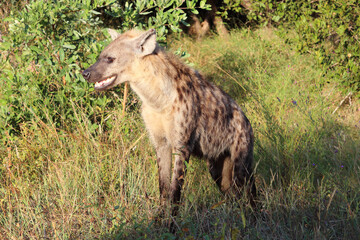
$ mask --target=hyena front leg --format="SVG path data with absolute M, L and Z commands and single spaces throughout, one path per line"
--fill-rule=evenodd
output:
M 156 143 L 157 164 L 158 164 L 159 183 L 159 187 L 161 199 L 162 204 L 165 200 L 169 198 L 170 186 L 171 167 L 172 161 L 172 149 L 171 144 L 170 146 L 164 138 Z
M 188 146 L 181 146 L 183 147 L 175 148 L 175 159 L 171 184 L 171 196 L 170 196 L 172 203 L 176 204 L 180 201 L 181 193 L 181 189 L 183 185 L 186 171 L 186 167 L 185 162 L 189 161 L 190 154 L 190 150 Z M 175 206 L 173 210 L 174 215 L 176 215 L 176 211 L 177 207 Z

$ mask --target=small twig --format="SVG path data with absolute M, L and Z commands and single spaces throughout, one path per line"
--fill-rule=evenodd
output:
M 332 68 L 338 65 L 340 63 L 336 62 L 338 63 L 335 63 L 328 68 Z
M 331 195 L 328 203 L 326 209 L 326 211 L 327 213 L 331 204 L 335 194 L 337 190 L 336 188 L 335 188 Z
M 175 225 L 179 230 L 181 230 L 180 226 L 179 226 L 174 217 L 170 215 L 170 217 Z
M 232 79 L 246 92 L 247 90 L 239 83 L 237 79 L 236 79 L 232 76 L 226 71 L 217 64 L 214 64 L 215 68 L 216 67 L 227 75 Z
M 116 97 L 121 103 L 121 100 L 118 94 L 113 91 L 110 92 L 115 96 L 113 97 Z
M 331 195 L 328 203 L 326 207 L 325 217 L 323 218 L 326 218 L 328 213 L 329 208 L 333 200 L 335 194 L 337 190 L 336 188 L 335 188 Z
M 352 92 L 349 92 L 343 100 L 341 101 L 339 105 L 332 113 L 333 114 L 342 106 L 345 101 L 345 100 L 349 98 L 349 100 L 352 94 Z M 350 101 L 351 103 L 351 100 Z
M 147 134 L 145 133 L 143 133 L 129 148 L 124 152 L 123 157 L 125 157 L 137 143 Z
M 126 102 L 127 98 L 128 88 L 128 82 L 126 82 L 124 87 L 124 91 L 123 104 L 122 103 L 123 108 L 122 113 L 122 117 L 124 117 L 125 113 Z
M 112 115 L 113 114 L 109 114 L 104 120 L 105 123 Z

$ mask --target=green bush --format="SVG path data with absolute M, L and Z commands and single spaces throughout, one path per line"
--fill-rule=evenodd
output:
M 272 24 L 282 29 L 283 37 L 296 44 L 297 50 L 303 53 L 310 53 L 316 56 L 318 62 L 324 66 L 324 70 L 332 76 L 334 81 L 338 82 L 344 91 L 353 91 L 358 93 L 360 90 L 360 73 L 359 69 L 360 55 L 360 3 L 356 0 L 325 0 L 313 1 L 303 0 L 299 1 L 289 0 L 260 0 L 253 2 L 252 9 L 246 13 L 250 22 L 265 25 Z M 289 35 L 289 31 L 293 30 L 297 33 L 295 37 Z
M 19 131 L 19 124 L 37 116 L 43 121 L 51 120 L 59 124 L 70 118 L 72 113 L 70 102 L 85 103 L 90 97 L 88 93 L 90 88 L 80 76 L 81 67 L 80 62 L 87 62 L 86 57 L 92 57 L 94 61 L 95 56 L 89 56 L 88 53 L 101 47 L 101 43 L 97 41 L 98 33 L 91 29 L 99 23 L 93 16 L 95 12 L 91 11 L 92 5 L 78 3 L 68 4 L 69 1 L 35 1 L 26 6 L 23 10 L 12 14 L 5 20 L 9 22 L 9 33 L 3 37 L 4 41 L 1 45 L 4 68 L 0 77 L 6 81 L 1 81 L 2 106 L 1 111 L 2 131 L 8 129 L 11 133 Z
M 107 19 L 115 19 L 122 24 L 117 27 L 122 30 L 136 27 L 141 28 L 156 28 L 159 40 L 165 43 L 166 35 L 169 31 L 180 31 L 179 25 L 182 21 L 186 25 L 187 14 L 184 10 L 196 12 L 195 3 L 200 2 L 200 8 L 209 8 L 205 1 L 187 0 L 186 7 L 180 7 L 184 2 L 180 0 L 146 1 L 134 1 L 130 2 L 107 0 L 73 0 L 41 1 L 31 1 L 24 9 L 14 9 L 5 20 L 8 25 L 7 34 L 2 36 L 3 40 L 0 44 L 0 62 L 2 66 L 0 86 L 0 135 L 7 136 L 20 133 L 21 124 L 31 121 L 50 123 L 61 129 L 76 123 L 74 108 L 82 108 L 85 116 L 85 124 L 88 124 L 91 131 L 95 131 L 104 118 L 112 108 L 116 106 L 117 99 L 110 93 L 94 93 L 92 85 L 88 84 L 81 76 L 81 71 L 95 62 L 98 55 L 102 49 L 108 42 L 103 36 L 106 31 L 102 27 L 107 25 L 101 12 L 104 8 Z M 106 124 L 111 128 L 111 123 Z

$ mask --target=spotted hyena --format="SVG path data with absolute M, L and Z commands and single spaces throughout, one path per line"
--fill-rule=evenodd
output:
M 184 182 L 185 164 L 189 159 L 190 155 L 198 156 L 207 160 L 210 174 L 222 192 L 229 193 L 233 196 L 240 197 L 244 187 L 252 205 L 256 192 L 252 170 L 254 138 L 250 122 L 236 102 L 220 89 L 206 80 L 200 73 L 181 62 L 178 57 L 166 52 L 156 43 L 156 31 L 152 29 L 145 32 L 133 30 L 120 34 L 113 30 L 108 30 L 113 40 L 101 53 L 96 63 L 81 73 L 88 82 L 95 83 L 95 90 L 106 90 L 124 82 L 129 82 L 131 87 L 142 100 L 142 116 L 157 154 L 160 192 L 162 199 L 170 199 L 173 204 L 179 202 L 181 189 Z M 172 155 L 174 156 L 173 173 L 171 178 Z

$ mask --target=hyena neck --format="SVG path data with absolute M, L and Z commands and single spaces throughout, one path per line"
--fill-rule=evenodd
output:
M 130 84 L 131 87 L 134 91 L 140 98 L 142 101 L 144 106 L 150 107 L 157 111 L 162 111 L 168 107 L 172 105 L 173 101 L 174 101 L 176 92 L 174 88 L 174 83 L 172 78 L 169 74 L 167 70 L 169 63 L 167 63 L 165 53 L 161 52 L 155 55 L 148 56 L 144 59 L 139 60 L 134 63 L 133 74 Z

